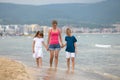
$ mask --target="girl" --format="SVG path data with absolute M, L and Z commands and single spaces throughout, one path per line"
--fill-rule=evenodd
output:
M 64 47 L 65 45 L 66 47 L 66 52 L 67 64 L 67 68 L 68 68 L 67 72 L 71 71 L 70 70 L 70 58 L 72 61 L 72 73 L 74 73 L 75 59 L 76 48 L 76 44 L 77 40 L 76 39 L 71 33 L 71 29 L 69 28 L 67 28 L 66 31 L 67 36 L 65 38 L 66 44 L 62 46 Z
M 38 31 L 35 36 L 33 40 L 33 49 L 32 47 L 33 51 L 33 55 L 36 59 L 37 67 L 41 67 L 42 65 L 42 60 L 43 54 L 42 50 L 42 46 L 43 44 L 46 48 L 47 50 L 47 47 L 44 42 L 43 37 L 43 33 L 42 33 L 39 31 Z
M 60 30 L 57 28 L 57 22 L 55 19 L 52 23 L 52 28 L 49 30 L 48 35 L 48 43 L 50 54 L 50 67 L 52 67 L 53 59 L 55 56 L 55 63 L 54 61 L 55 65 L 55 70 L 57 70 L 58 61 L 58 57 L 60 49 L 60 42 L 62 45 L 62 39 Z

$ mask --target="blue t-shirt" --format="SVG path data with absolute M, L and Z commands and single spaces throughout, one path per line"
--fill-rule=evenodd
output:
M 69 52 L 73 52 L 74 53 L 75 52 L 75 48 L 74 43 L 78 41 L 77 40 L 74 36 L 67 36 L 65 37 L 66 45 L 66 51 Z

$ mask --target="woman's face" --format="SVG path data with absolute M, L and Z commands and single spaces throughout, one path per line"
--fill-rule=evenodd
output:
M 53 28 L 56 28 L 57 26 L 57 24 L 52 24 Z

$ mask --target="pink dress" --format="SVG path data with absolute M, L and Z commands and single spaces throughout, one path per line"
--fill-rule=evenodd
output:
M 53 30 L 51 28 L 50 33 L 50 40 L 49 44 L 59 44 L 59 38 L 60 32 L 58 28 L 56 32 L 51 31 Z

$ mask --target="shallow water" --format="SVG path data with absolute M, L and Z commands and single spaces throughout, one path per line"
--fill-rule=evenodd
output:
M 118 34 L 74 34 L 78 40 L 77 45 L 78 48 L 76 57 L 75 72 L 74 74 L 66 74 L 66 63 L 65 52 L 65 48 L 61 49 L 59 56 L 59 61 L 58 70 L 57 72 L 51 71 L 48 71 L 49 72 L 52 74 L 50 75 L 47 74 L 48 66 L 49 68 L 49 52 L 48 52 L 43 48 L 44 53 L 43 64 L 43 73 L 38 74 L 38 80 L 41 78 L 44 80 L 81 80 L 79 79 L 88 80 L 120 80 L 120 44 L 119 39 L 120 41 L 120 35 Z M 36 66 L 35 61 L 32 57 L 32 39 L 34 38 L 28 37 L 6 37 L 4 38 L 0 38 L 0 56 L 5 56 L 18 60 L 27 65 L 34 68 Z M 55 79 L 50 78 L 50 76 L 53 75 L 52 72 L 55 74 Z M 46 76 L 50 79 L 44 79 L 45 75 L 47 75 L 49 76 Z M 65 36 L 66 35 L 63 35 L 63 41 Z M 45 36 L 45 43 L 47 38 Z M 107 45 L 110 45 L 110 47 L 105 46 Z M 96 44 L 99 45 L 101 46 L 96 46 Z M 35 70 L 38 71 L 39 71 L 39 69 Z

